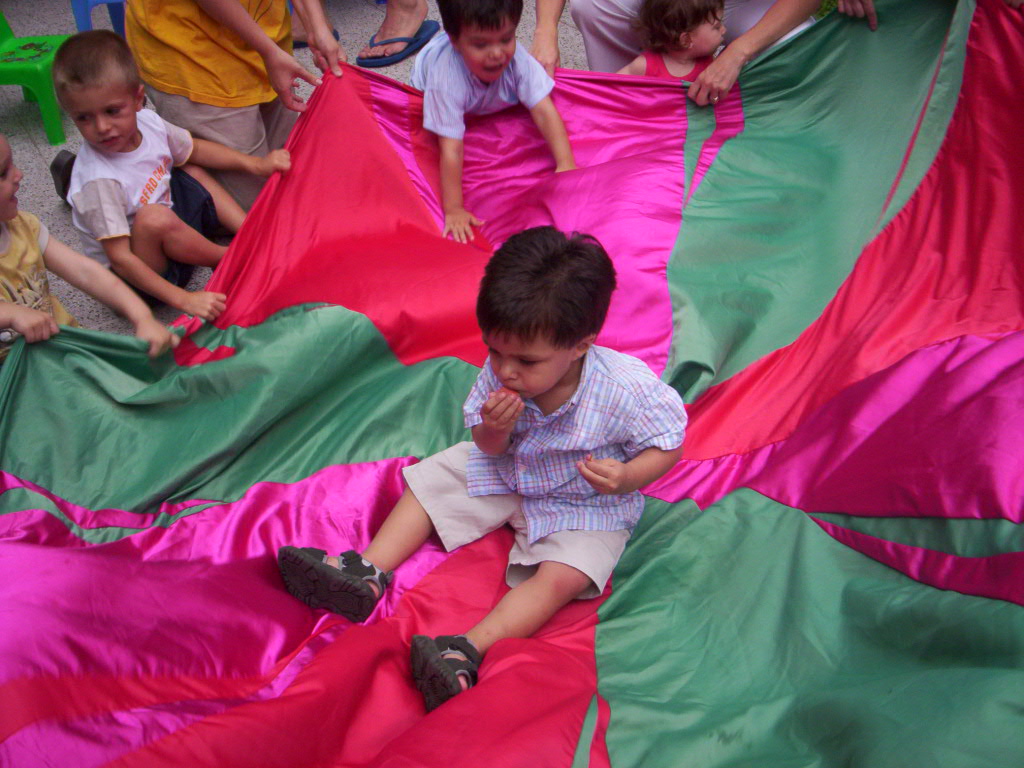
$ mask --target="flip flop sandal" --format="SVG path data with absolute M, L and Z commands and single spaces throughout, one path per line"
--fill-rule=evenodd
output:
M 326 552 L 320 549 L 285 546 L 278 551 L 278 566 L 287 589 L 294 596 L 314 609 L 324 609 L 341 615 L 355 622 L 365 621 L 373 611 L 381 596 L 393 579 L 393 572 L 385 573 L 363 560 L 359 554 L 351 550 L 340 554 L 341 568 L 336 568 L 325 563 Z M 378 585 L 379 592 L 375 592 L 370 583 Z
M 361 67 L 370 68 L 386 67 L 399 62 L 415 53 L 425 45 L 437 32 L 440 28 L 439 22 L 432 20 L 426 20 L 421 24 L 414 37 L 400 37 L 392 38 L 381 41 L 376 41 L 376 35 L 371 36 L 369 43 L 371 47 L 403 42 L 408 44 L 403 50 L 387 56 L 367 57 L 356 57 L 356 64 Z
M 431 711 L 464 690 L 459 679 L 467 681 L 467 689 L 477 683 L 481 655 L 465 636 L 440 636 L 433 638 L 422 635 L 414 635 L 412 639 L 411 654 L 413 678 L 418 690 L 423 695 L 427 712 Z M 462 653 L 466 659 L 443 658 L 444 654 L 454 652 Z

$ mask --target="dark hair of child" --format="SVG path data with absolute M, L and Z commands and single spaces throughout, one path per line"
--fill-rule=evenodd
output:
M 642 38 L 641 48 L 658 53 L 663 53 L 678 49 L 680 36 L 693 30 L 704 22 L 721 16 L 724 10 L 724 0 L 643 0 L 633 25 Z
M 616 283 L 615 269 L 605 250 L 593 236 L 576 233 L 568 236 L 553 227 L 544 226 L 526 230 L 511 237 L 496 251 L 486 266 L 477 301 L 477 317 L 480 328 L 486 335 L 509 336 L 527 340 L 543 338 L 557 348 L 570 348 L 602 328 Z
M 56 53 L 52 71 L 55 88 L 58 98 L 71 89 L 94 86 L 107 83 L 114 77 L 122 79 L 126 87 L 134 91 L 141 85 L 141 79 L 131 51 L 123 38 L 110 30 L 92 30 L 73 35 L 62 44 Z
M 474 26 L 480 29 L 494 30 L 500 28 L 506 21 L 510 21 L 517 27 L 521 17 L 523 8 L 523 0 L 438 0 L 438 5 L 444 29 L 451 39 L 458 39 L 464 26 Z

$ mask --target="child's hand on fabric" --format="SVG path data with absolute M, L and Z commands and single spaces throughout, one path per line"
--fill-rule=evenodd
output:
M 458 210 L 445 214 L 445 222 L 442 236 L 445 237 L 450 233 L 453 239 L 461 243 L 469 243 L 474 237 L 472 226 L 482 226 L 484 222 L 478 219 L 472 214 L 463 208 L 458 209 Z
M 585 460 L 577 462 L 577 467 L 580 473 L 591 486 L 600 493 L 607 494 L 618 494 L 631 492 L 633 489 L 630 484 L 629 471 L 625 463 L 610 458 L 595 459 L 590 454 Z
M 140 320 L 135 327 L 135 336 L 145 341 L 149 344 L 148 354 L 151 358 L 156 357 L 169 349 L 175 348 L 181 339 L 151 316 Z
M 557 165 L 555 169 L 555 173 L 560 173 L 566 171 L 572 170 L 576 170 L 577 167 L 574 160 L 570 160 L 562 164 Z
M 11 328 L 23 336 L 28 343 L 32 343 L 46 340 L 59 332 L 59 326 L 51 315 L 45 312 L 20 305 L 13 304 L 9 307 L 11 315 L 10 322 Z
M 226 307 L 226 295 L 220 293 L 203 291 L 196 291 L 187 293 L 180 309 L 187 314 L 199 317 L 207 321 L 212 321 L 222 313 Z
M 520 396 L 512 390 L 503 387 L 492 393 L 481 409 L 481 416 L 486 427 L 499 432 L 510 433 L 524 408 L 523 402 Z
M 289 171 L 291 167 L 290 153 L 287 150 L 281 149 L 270 151 L 265 157 L 259 159 L 257 166 L 257 173 L 262 176 L 267 177 L 278 171 L 285 172 Z
M 866 18 L 870 29 L 873 31 L 877 30 L 878 24 L 876 11 L 874 7 L 874 0 L 838 0 L 836 9 L 839 13 L 858 18 Z

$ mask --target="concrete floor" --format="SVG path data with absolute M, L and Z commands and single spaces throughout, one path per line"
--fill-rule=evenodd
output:
M 55 147 L 47 142 L 36 105 L 24 101 L 18 86 L 1 86 L 0 91 L 0 129 L 11 145 L 14 161 L 24 174 L 18 197 L 20 207 L 37 215 L 54 236 L 73 247 L 78 248 L 79 237 L 71 222 L 70 208 L 55 194 L 48 168 L 50 162 L 60 149 L 78 150 L 81 140 L 72 123 L 65 116 L 64 125 L 68 141 Z M 76 32 L 70 0 L 0 0 L 0 8 L 16 36 L 51 34 L 72 34 Z M 351 64 L 361 48 L 378 29 L 384 15 L 384 7 L 371 0 L 324 0 L 325 9 L 338 32 Z M 83 326 L 121 333 L 131 333 L 131 327 L 107 308 L 51 274 L 51 289 Z M 563 67 L 585 69 L 586 62 L 581 38 L 566 11 L 562 18 L 560 36 Z M 520 44 L 530 46 L 535 20 L 533 2 L 526 0 L 519 32 Z M 413 58 L 381 71 L 387 75 L 407 83 L 411 73 Z M 94 28 L 111 28 L 105 6 L 95 6 L 92 16 Z M 155 311 L 161 322 L 169 323 L 180 313 L 176 310 L 163 306 Z M 191 287 L 198 288 L 209 279 L 210 270 L 198 270 Z M 300 50 L 296 56 L 309 70 L 315 72 L 308 50 Z M 430 1 L 429 18 L 440 20 L 436 4 Z

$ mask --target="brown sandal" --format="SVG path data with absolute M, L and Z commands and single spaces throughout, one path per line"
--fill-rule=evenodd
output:
M 278 566 L 287 589 L 294 596 L 315 609 L 325 609 L 343 616 L 354 622 L 362 622 L 368 618 L 393 578 L 393 572 L 384 573 L 366 561 L 357 553 L 351 550 L 340 554 L 340 567 L 336 568 L 326 563 L 326 552 L 320 549 L 285 546 L 278 551 Z M 378 586 L 376 592 L 371 584 Z
M 477 683 L 481 655 L 466 636 L 440 636 L 433 638 L 421 634 L 412 637 L 411 656 L 413 675 L 416 686 L 423 696 L 427 711 L 431 711 L 464 690 L 459 678 L 466 681 L 468 689 Z M 461 653 L 466 659 L 444 658 L 447 653 Z

